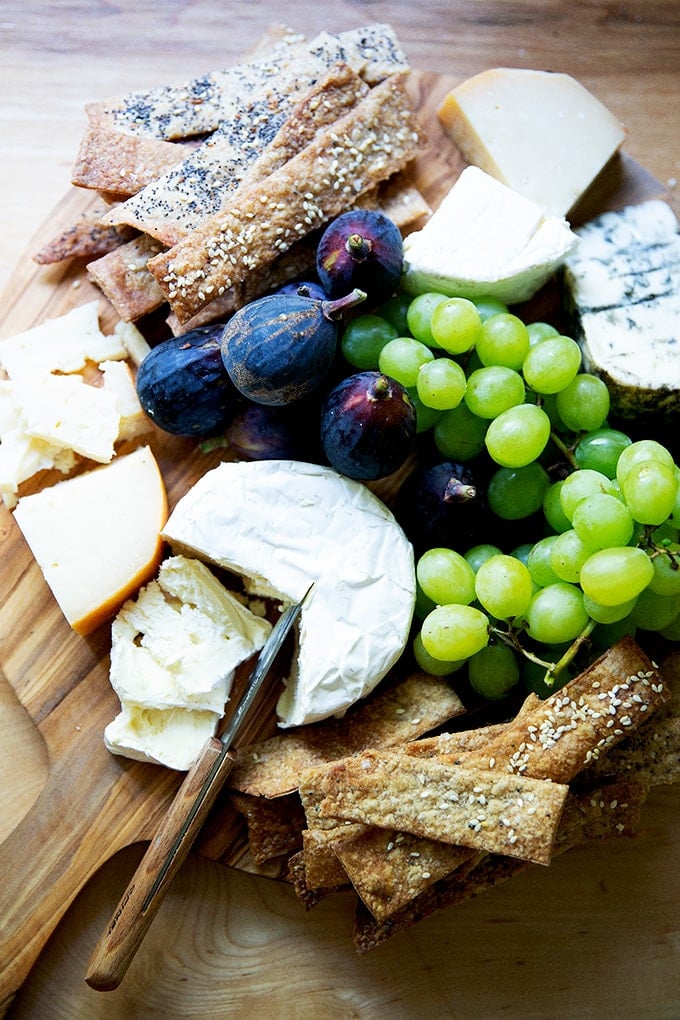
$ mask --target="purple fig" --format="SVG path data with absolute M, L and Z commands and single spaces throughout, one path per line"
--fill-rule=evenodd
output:
M 355 286 L 366 292 L 370 301 L 375 303 L 389 298 L 397 288 L 401 277 L 403 261 L 403 245 L 400 231 L 393 221 L 376 210 L 358 209 L 341 214 L 327 226 L 321 237 L 317 249 L 317 273 L 326 293 L 332 297 L 339 296 Z
M 385 477 L 400 468 L 414 448 L 416 433 L 416 414 L 415 407 L 407 391 L 400 383 L 377 371 L 366 371 L 347 376 L 327 394 L 321 411 L 321 440 L 324 452 L 330 464 L 339 472 L 351 478 L 368 481 Z

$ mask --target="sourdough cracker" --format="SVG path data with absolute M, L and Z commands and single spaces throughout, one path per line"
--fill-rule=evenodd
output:
M 266 740 L 239 749 L 229 780 L 230 787 L 245 793 L 265 797 L 278 797 L 297 789 L 302 771 L 311 766 L 330 762 L 361 751 L 368 747 L 386 747 L 406 743 L 417 735 L 428 732 L 464 711 L 462 702 L 445 680 L 417 672 L 391 685 L 384 682 L 374 693 L 348 710 L 343 717 L 289 730 Z
M 147 268 L 148 259 L 161 252 L 162 245 L 154 238 L 141 234 L 119 247 L 88 264 L 87 272 L 113 306 L 122 320 L 126 322 L 134 322 L 165 304 L 164 294 Z
M 397 75 L 376 86 L 346 115 L 329 128 L 318 133 L 314 140 L 263 182 L 240 188 L 220 212 L 204 221 L 187 239 L 149 262 L 149 269 L 155 275 L 180 321 L 186 321 L 208 302 L 244 280 L 248 274 L 289 249 L 293 243 L 329 221 L 370 188 L 400 170 L 414 157 L 422 137 L 402 79 Z
M 272 801 L 239 793 L 233 793 L 230 798 L 233 805 L 243 816 L 246 821 L 251 855 L 255 864 L 263 864 L 274 858 L 297 851 L 302 845 L 302 832 L 306 822 L 299 798 L 293 794 Z
M 463 865 L 445 878 L 426 889 L 404 907 L 382 921 L 375 920 L 362 900 L 357 903 L 353 941 L 358 953 L 364 954 L 376 948 L 392 937 L 441 909 L 457 905 L 506 881 L 531 867 L 531 862 L 502 855 L 487 854 L 472 862 L 474 867 Z M 608 785 L 584 794 L 570 793 L 566 801 L 555 842 L 555 853 L 559 854 L 591 840 L 634 835 L 637 830 L 641 809 L 647 794 L 646 786 L 632 782 Z
M 431 759 L 417 759 L 398 753 L 367 751 L 327 767 L 306 770 L 298 789 L 305 809 L 311 797 L 318 815 L 392 829 L 430 839 L 547 864 L 551 860 L 553 842 L 568 790 L 564 784 L 454 765 Z
M 113 194 L 120 198 L 133 195 L 183 160 L 188 153 L 185 145 L 129 135 L 101 126 L 89 124 L 82 137 L 71 175 L 71 183 L 76 186 Z
M 103 226 L 100 221 L 108 208 L 103 200 L 95 203 L 78 217 L 72 224 L 56 235 L 31 257 L 40 265 L 53 264 L 68 258 L 96 258 L 105 254 L 126 243 L 135 236 L 136 231 L 126 226 Z

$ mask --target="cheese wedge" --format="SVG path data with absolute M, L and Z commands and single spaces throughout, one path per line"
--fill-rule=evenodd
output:
M 154 574 L 160 562 L 162 547 L 160 533 L 167 516 L 167 498 L 164 484 L 156 461 L 148 447 L 141 448 L 93 471 L 62 481 L 47 489 L 21 498 L 14 512 L 14 517 L 43 573 L 44 577 L 69 624 L 78 633 L 86 635 L 116 612 L 126 598 Z
M 567 74 L 519 68 L 491 68 L 467 79 L 446 95 L 437 112 L 439 119 L 468 162 L 478 166 L 517 192 L 558 216 L 567 214 L 625 139 L 625 128 L 607 108 L 579 82 Z

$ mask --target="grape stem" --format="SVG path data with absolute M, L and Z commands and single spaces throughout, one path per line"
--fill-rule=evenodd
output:
M 558 448 L 572 468 L 575 470 L 579 468 L 579 464 L 576 460 L 572 449 L 568 447 L 555 431 L 551 431 L 551 439 L 554 445 Z
M 544 679 L 546 685 L 551 685 L 555 679 L 573 660 L 581 647 L 591 634 L 595 626 L 595 621 L 591 619 L 573 641 L 557 662 L 553 663 L 545 661 L 523 646 L 519 640 L 517 634 L 510 630 L 504 630 L 494 627 L 490 627 L 490 633 L 514 649 L 520 654 L 537 665 L 545 668 L 546 672 Z

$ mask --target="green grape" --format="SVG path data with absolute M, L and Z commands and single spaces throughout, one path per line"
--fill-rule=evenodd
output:
M 410 302 L 407 309 L 407 317 L 408 331 L 413 337 L 429 346 L 437 346 L 431 331 L 431 321 L 433 312 L 438 305 L 448 299 L 446 295 L 433 292 L 427 292 L 414 297 Z
M 525 386 L 521 375 L 513 369 L 502 366 L 488 366 L 476 370 L 469 374 L 464 399 L 471 412 L 481 418 L 493 419 L 506 410 L 524 402 L 525 394 Z
M 613 480 L 616 476 L 616 470 L 620 455 L 625 448 L 631 445 L 631 438 L 618 430 L 602 428 L 588 433 L 581 438 L 574 449 L 574 457 L 579 467 L 596 470 Z
M 475 593 L 478 601 L 487 612 L 497 619 L 510 619 L 523 615 L 527 609 L 532 597 L 533 589 L 531 575 L 526 565 L 514 557 L 502 554 L 488 558 L 479 568 L 474 576 Z
M 409 327 L 407 317 L 407 311 L 413 297 L 403 292 L 399 291 L 384 302 L 375 310 L 375 314 L 385 319 L 392 324 L 395 329 L 395 335 L 400 336 L 408 335 L 409 331 Z
M 631 613 L 631 618 L 636 627 L 642 630 L 655 632 L 660 631 L 671 624 L 680 611 L 680 595 L 661 595 L 647 588 L 641 592 Z
M 560 580 L 572 583 L 578 583 L 580 576 L 581 568 L 592 552 L 584 543 L 582 539 L 575 530 L 571 529 L 557 535 L 550 549 L 550 565 Z
M 490 644 L 471 657 L 468 664 L 468 676 L 470 684 L 474 691 L 485 699 L 493 701 L 500 700 L 507 696 L 510 691 L 518 685 L 520 673 L 518 663 L 514 652 L 507 645 L 499 644 Z
M 417 618 L 422 620 L 436 607 L 436 603 L 423 592 L 416 580 L 416 592 L 414 609 L 414 613 Z
M 530 404 L 521 404 L 503 412 L 491 422 L 486 433 L 485 442 L 488 453 L 495 462 L 504 467 L 519 467 L 527 465 L 538 458 L 545 448 L 550 436 L 550 420 L 541 408 Z
M 396 330 L 392 324 L 377 315 L 366 314 L 358 316 L 349 322 L 342 335 L 340 344 L 342 353 L 349 364 L 361 370 L 374 370 L 378 368 L 378 361 L 380 352 L 388 341 L 392 340 L 398 335 Z
M 548 474 L 536 460 L 529 464 L 518 468 L 500 467 L 490 478 L 487 488 L 487 499 L 490 509 L 499 517 L 506 520 L 517 520 L 525 518 L 536 512 L 542 507 L 545 494 L 550 483 Z
M 672 620 L 672 621 L 659 631 L 660 635 L 667 640 L 675 642 L 680 641 L 680 613 Z
M 593 551 L 610 547 L 627 545 L 633 536 L 634 524 L 630 509 L 618 497 L 605 493 L 597 493 L 580 500 L 573 511 L 572 520 L 573 528 L 583 543 Z
M 673 510 L 678 490 L 678 484 L 674 468 L 658 460 L 638 461 L 625 472 L 621 485 L 622 493 L 634 520 L 640 523 L 650 525 L 660 525 L 670 516 Z
M 484 562 L 492 556 L 501 554 L 502 550 L 498 546 L 488 543 L 482 543 L 468 549 L 463 556 L 470 565 L 475 573 Z
M 416 412 L 416 430 L 418 434 L 428 431 L 433 428 L 439 417 L 441 412 L 423 403 L 418 395 L 416 388 L 408 388 L 408 392 L 414 405 Z
M 588 373 L 579 373 L 556 397 L 556 406 L 559 416 L 567 428 L 575 432 L 589 432 L 601 428 L 607 418 L 610 408 L 609 390 L 603 380 L 596 376 Z
M 466 462 L 478 456 L 484 449 L 484 442 L 488 423 L 472 414 L 462 401 L 457 407 L 441 413 L 433 428 L 433 436 L 436 447 L 443 457 L 460 462 Z
M 635 441 L 622 450 L 617 462 L 616 473 L 617 480 L 621 486 L 629 471 L 637 464 L 644 462 L 659 462 L 672 469 L 675 467 L 673 457 L 669 450 L 657 441 L 649 439 Z
M 531 346 L 546 339 L 559 335 L 559 331 L 549 323 L 540 321 L 530 323 L 526 324 Z
M 418 373 L 416 384 L 417 393 L 423 404 L 437 410 L 447 410 L 457 407 L 465 395 L 467 383 L 465 372 L 461 366 L 450 358 L 440 357 L 423 364 Z
M 508 305 L 496 298 L 488 296 L 481 296 L 473 299 L 482 320 L 484 321 L 494 315 L 508 312 Z
M 535 585 L 539 587 L 545 587 L 554 583 L 558 583 L 560 579 L 555 573 L 551 565 L 551 551 L 557 536 L 549 535 L 534 543 L 527 557 L 526 564 Z
M 425 595 L 432 599 L 435 604 L 442 605 L 455 603 L 467 605 L 475 599 L 475 572 L 463 555 L 451 549 L 438 547 L 428 550 L 420 556 L 416 566 L 417 581 Z
M 481 332 L 482 321 L 477 308 L 472 301 L 461 297 L 452 297 L 438 304 L 432 313 L 431 326 L 432 335 L 436 343 L 443 349 L 452 354 L 461 354 L 465 353 L 474 347 Z
M 603 493 L 616 496 L 616 488 L 612 481 L 605 475 L 591 469 L 577 469 L 565 478 L 559 492 L 560 503 L 564 514 L 568 520 L 572 523 L 575 510 L 581 500 L 592 495 Z
M 561 491 L 563 484 L 563 480 L 561 479 L 550 485 L 545 494 L 543 502 L 543 510 L 546 521 L 552 530 L 556 533 L 560 533 L 571 529 L 571 522 L 564 513 L 561 502 Z
M 526 542 L 514 547 L 511 552 L 511 555 L 520 560 L 526 565 L 528 560 L 529 555 L 533 546 L 531 542 Z
M 411 337 L 398 337 L 388 341 L 380 351 L 378 363 L 379 370 L 397 381 L 407 388 L 416 386 L 418 373 L 422 365 L 434 359 L 434 354 L 427 345 Z
M 517 370 L 521 368 L 530 347 L 528 331 L 522 320 L 510 312 L 491 316 L 483 322 L 476 344 L 477 353 L 483 365 L 500 365 Z
M 566 336 L 558 335 L 546 339 L 531 346 L 522 365 L 522 373 L 528 386 L 540 394 L 556 394 L 570 384 L 575 378 L 581 365 L 581 350 L 577 342 Z
M 469 605 L 451 604 L 435 608 L 423 622 L 421 630 L 422 641 L 426 651 L 435 658 L 447 661 L 457 661 L 469 658 L 488 644 L 489 636 L 489 619 L 481 610 Z
M 661 595 L 674 595 L 680 593 L 680 545 L 676 542 L 671 542 L 663 548 L 663 552 L 660 548 L 651 558 L 654 570 L 654 574 L 649 586 L 650 590 Z
M 680 469 L 676 468 L 676 479 L 678 483 L 678 489 L 672 512 L 669 519 L 676 527 L 680 527 Z
M 599 624 L 611 624 L 616 623 L 629 617 L 636 604 L 637 597 L 633 598 L 622 603 L 609 606 L 604 605 L 594 600 L 587 595 L 584 595 L 584 606 L 590 618 Z
M 449 661 L 437 659 L 429 654 L 425 648 L 420 634 L 416 634 L 412 643 L 412 647 L 414 658 L 418 666 L 425 672 L 434 676 L 446 676 L 458 671 L 466 660 L 454 661 Z
M 654 574 L 652 562 L 643 549 L 629 546 L 598 550 L 587 559 L 581 570 L 580 583 L 584 593 L 595 601 L 607 606 L 616 605 L 637 597 L 650 583 Z
M 533 595 L 526 614 L 527 632 L 530 637 L 542 644 L 557 644 L 573 641 L 587 626 L 589 618 L 584 606 L 583 592 L 575 585 L 560 581 L 542 588 Z

